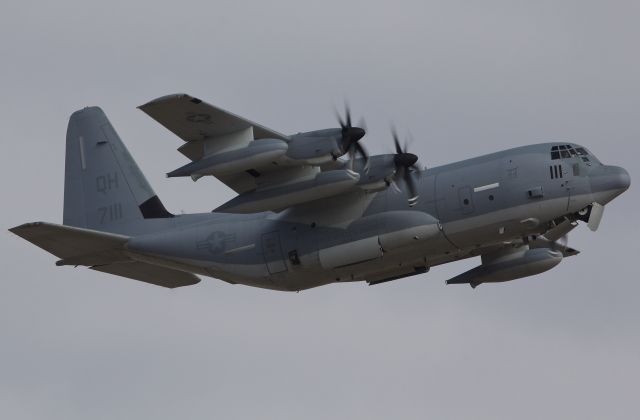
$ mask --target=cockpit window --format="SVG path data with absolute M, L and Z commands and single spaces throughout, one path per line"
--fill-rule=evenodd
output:
M 578 156 L 583 157 L 582 161 L 589 161 L 585 160 L 585 156 L 588 156 L 588 152 L 584 148 L 580 147 L 575 148 L 570 145 L 560 145 L 551 147 L 551 159 L 554 160 L 561 159 L 565 159 Z

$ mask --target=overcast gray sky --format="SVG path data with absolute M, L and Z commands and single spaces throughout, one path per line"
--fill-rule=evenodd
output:
M 601 229 L 595 234 L 581 226 L 569 239 L 582 253 L 541 276 L 476 288 L 444 285 L 444 280 L 477 264 L 471 260 L 432 269 L 431 273 L 373 287 L 358 283 L 326 286 L 296 294 L 233 286 L 211 278 L 196 286 L 172 291 L 84 269 L 55 268 L 55 258 L 5 231 L 0 237 L 3 272 L 0 283 L 0 417 L 10 419 L 246 419 L 425 419 L 629 419 L 639 416 L 640 360 L 640 283 L 637 272 L 638 195 L 634 187 L 607 207 Z M 372 153 L 390 151 L 389 122 L 414 134 L 412 149 L 428 167 L 533 142 L 564 139 L 588 146 L 603 162 L 625 166 L 637 183 L 640 130 L 640 4 L 636 1 L 312 1 L 184 1 L 180 2 L 82 1 L 32 2 L 4 0 L 0 5 L 0 113 L 3 228 L 31 221 L 62 221 L 65 130 L 69 114 L 82 106 L 101 105 L 167 207 L 174 212 L 208 211 L 232 197 L 230 190 L 215 180 L 165 179 L 164 174 L 186 162 L 176 150 L 181 141 L 134 107 L 167 93 L 186 92 L 286 133 L 336 126 L 332 109 L 348 98 L 356 117 L 365 116 L 370 130 L 364 141 Z

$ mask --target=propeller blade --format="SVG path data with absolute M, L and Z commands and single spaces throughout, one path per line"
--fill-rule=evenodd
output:
M 345 103 L 345 112 L 346 120 L 345 125 L 350 128 L 351 126 L 351 117 L 350 108 L 348 104 L 349 103 Z
M 417 202 L 418 194 L 414 179 L 413 180 L 412 171 L 405 171 L 404 179 L 408 189 L 409 195 L 408 199 L 410 206 L 414 206 Z
M 361 117 L 358 122 L 358 127 L 362 128 L 366 133 L 367 130 L 367 125 L 366 121 L 364 117 Z
M 401 193 L 402 192 L 395 181 L 392 181 L 390 185 L 392 186 L 397 193 Z
M 368 152 L 366 150 L 359 142 L 356 142 L 354 147 L 356 152 L 360 154 L 365 161 L 365 165 L 368 162 L 369 158 Z
M 334 112 L 337 119 L 341 128 L 344 128 L 345 126 L 345 124 L 340 113 L 337 108 L 334 108 Z
M 392 134 L 394 142 L 396 154 L 403 154 L 404 152 L 401 147 L 400 144 L 398 137 L 397 131 L 396 131 L 395 127 L 392 126 Z

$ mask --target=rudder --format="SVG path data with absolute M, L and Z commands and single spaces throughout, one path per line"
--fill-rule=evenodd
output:
M 66 225 L 112 232 L 125 232 L 127 225 L 149 218 L 172 217 L 162 204 L 102 110 L 98 107 L 87 107 L 72 114 L 68 126 L 66 142 L 64 205 L 63 222 Z

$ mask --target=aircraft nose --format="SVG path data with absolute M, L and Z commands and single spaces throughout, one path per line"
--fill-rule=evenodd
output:
M 590 177 L 591 189 L 593 193 L 603 193 L 608 192 L 614 195 L 605 201 L 609 201 L 625 191 L 630 187 L 630 175 L 624 168 L 616 166 L 601 166 L 590 173 Z
M 620 167 L 618 167 L 619 171 L 619 179 L 618 179 L 621 190 L 622 188 L 625 192 L 630 186 L 630 176 L 628 172 L 624 168 Z

